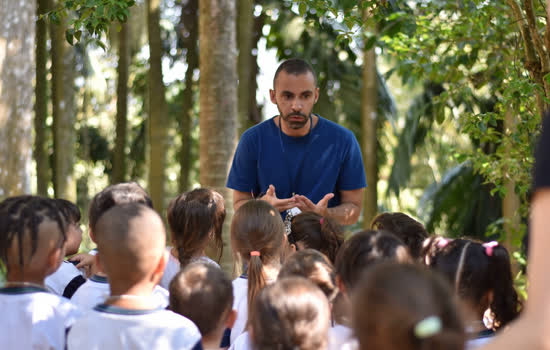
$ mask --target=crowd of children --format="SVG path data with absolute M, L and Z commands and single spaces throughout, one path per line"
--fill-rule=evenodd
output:
M 32 196 L 11 197 L 0 203 L 0 258 L 8 281 L 0 289 L 1 325 L 0 347 L 8 349 L 282 349 L 474 349 L 488 342 L 520 314 L 522 305 L 514 287 L 508 251 L 496 242 L 481 242 L 467 238 L 453 239 L 428 235 L 422 224 L 403 213 L 384 213 L 373 219 L 371 230 L 355 233 L 345 241 L 342 228 L 332 220 L 313 213 L 301 213 L 293 218 L 289 235 L 278 211 L 265 201 L 252 199 L 238 209 L 231 224 L 231 246 L 238 276 L 232 282 L 216 262 L 205 255 L 208 246 L 215 247 L 217 260 L 221 257 L 223 246 L 221 236 L 225 213 L 224 199 L 217 191 L 200 188 L 181 194 L 170 203 L 166 216 L 171 238 L 167 248 L 164 224 L 146 192 L 137 183 L 123 183 L 108 186 L 91 200 L 89 211 L 89 236 L 98 248 L 87 254 L 76 254 L 82 238 L 79 208 L 69 201 Z

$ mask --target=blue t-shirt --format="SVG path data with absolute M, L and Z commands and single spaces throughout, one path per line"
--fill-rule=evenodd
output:
M 274 122 L 274 117 L 249 129 L 243 133 L 234 156 L 226 187 L 243 192 L 249 192 L 255 197 L 263 195 L 267 190 L 270 184 L 274 184 L 277 197 L 281 199 L 291 197 L 293 193 L 306 196 L 315 204 L 328 193 L 334 193 L 334 197 L 330 200 L 328 206 L 333 207 L 341 204 L 339 191 L 360 189 L 366 186 L 366 179 L 359 145 L 352 132 L 329 120 L 319 117 L 317 125 L 304 137 L 292 137 L 283 133 Z

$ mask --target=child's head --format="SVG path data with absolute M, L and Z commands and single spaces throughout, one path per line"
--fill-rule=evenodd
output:
M 78 253 L 79 248 L 82 240 L 82 231 L 80 227 L 80 223 L 81 217 L 80 209 L 73 203 L 67 200 L 63 199 L 53 199 L 63 217 L 67 225 L 65 248 L 65 255 L 68 256 Z
M 134 182 L 129 182 L 127 183 L 120 183 L 108 186 L 100 192 L 95 195 L 90 203 L 88 216 L 90 233 L 91 238 L 94 239 L 95 229 L 96 224 L 101 215 L 116 205 L 128 203 L 140 203 L 149 207 L 149 208 L 153 208 L 152 200 L 144 189 L 138 184 Z
M 334 263 L 336 256 L 338 250 L 344 241 L 344 237 L 342 229 L 337 222 L 330 218 L 323 217 L 313 212 L 304 212 L 292 218 L 291 225 L 291 232 L 288 236 L 289 243 L 296 245 L 296 250 L 309 248 L 317 250 L 324 254 Z
M 218 258 L 221 257 L 223 248 L 222 231 L 223 224 L 225 217 L 225 210 L 224 199 L 218 192 L 204 188 L 199 188 L 182 194 L 175 198 L 170 204 L 167 213 L 167 219 L 172 235 L 172 241 L 178 252 L 178 258 L 183 266 L 190 262 L 191 259 L 202 254 L 210 242 L 214 242 L 218 251 Z
M 424 225 L 407 215 L 400 212 L 396 212 L 392 213 L 388 212 L 377 215 L 371 223 L 371 229 L 376 230 L 383 230 L 392 233 L 402 240 L 409 249 L 411 255 L 416 261 L 420 257 L 423 243 L 424 241 L 429 235 L 424 226 Z
M 297 252 L 291 256 L 286 260 L 279 273 L 278 279 L 293 277 L 303 277 L 311 281 L 321 289 L 329 301 L 330 302 L 334 299 L 338 292 L 335 280 L 335 272 L 332 264 L 325 255 L 314 249 L 305 249 Z
M 421 259 L 424 264 L 430 266 L 433 258 L 453 240 L 439 235 L 434 235 L 424 240 L 421 253 Z
M 148 207 L 138 203 L 129 203 L 114 206 L 102 215 L 96 223 L 96 236 L 98 248 L 98 258 L 103 271 L 107 274 L 112 292 L 114 288 L 128 288 L 139 284 L 153 289 L 162 276 L 166 262 L 165 247 L 165 229 L 161 218 L 155 211 Z
M 521 303 L 514 288 L 509 255 L 507 249 L 495 242 L 483 243 L 467 239 L 456 239 L 451 241 L 445 246 L 431 259 L 430 266 L 444 275 L 455 288 L 456 294 L 475 312 L 477 317 L 481 317 L 486 309 L 490 308 L 493 320 L 493 328 L 497 329 L 507 324 L 518 316 Z
M 8 198 L 0 203 L 0 259 L 7 270 L 7 281 L 30 282 L 43 283 L 44 278 L 56 270 L 64 256 L 64 249 L 66 224 L 54 201 L 50 199 L 34 196 L 19 196 Z
M 452 291 L 444 280 L 432 272 L 418 265 L 386 262 L 373 267 L 365 272 L 353 293 L 353 301 L 352 322 L 354 333 L 358 339 L 361 349 L 410 350 L 460 350 L 464 349 L 465 337 L 463 324 L 454 302 Z
M 335 266 L 339 286 L 344 293 L 348 293 L 355 286 L 364 270 L 376 263 L 386 260 L 390 260 L 398 262 L 410 262 L 412 261 L 407 248 L 401 240 L 392 234 L 384 231 L 374 231 L 370 230 L 357 233 L 347 240 L 340 249 L 336 259 Z
M 308 350 L 326 349 L 327 345 L 328 330 L 330 323 L 330 310 L 327 299 L 321 290 L 305 278 L 297 277 L 290 277 L 281 279 L 263 289 L 254 301 L 251 307 L 251 312 L 249 320 L 252 342 L 257 349 L 285 349 Z
M 236 261 L 242 260 L 247 263 L 248 293 L 248 305 L 250 305 L 256 294 L 265 286 L 266 282 L 263 270 L 264 265 L 278 265 L 287 243 L 285 235 L 285 228 L 279 212 L 268 203 L 266 201 L 253 199 L 243 204 L 235 213 L 231 226 L 231 242 L 234 253 L 237 257 Z
M 233 299 L 233 291 L 231 281 L 220 268 L 207 264 L 197 263 L 193 263 L 188 265 L 177 274 L 172 280 L 169 287 L 170 295 L 170 309 L 173 311 L 186 317 L 195 323 L 203 337 L 203 340 L 211 338 L 219 345 L 221 336 L 226 328 L 231 328 L 235 320 L 236 314 L 232 309 Z

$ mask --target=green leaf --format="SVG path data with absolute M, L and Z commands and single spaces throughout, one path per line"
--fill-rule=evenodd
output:
M 72 47 L 73 43 L 73 34 L 71 29 L 67 29 L 69 30 L 66 30 L 65 35 L 67 41 Z
M 304 17 L 307 11 L 307 4 L 305 2 L 301 2 L 299 5 L 299 12 L 300 16 Z

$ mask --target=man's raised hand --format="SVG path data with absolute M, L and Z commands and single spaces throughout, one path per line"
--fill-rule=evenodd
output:
M 334 197 L 334 193 L 328 193 L 315 205 L 310 199 L 305 196 L 301 195 L 295 195 L 294 197 L 296 201 L 296 206 L 303 212 L 314 212 L 324 217 L 328 215 L 328 201 Z
M 277 198 L 274 185 L 270 185 L 265 195 L 260 198 L 261 200 L 265 200 L 275 208 L 281 212 L 297 206 L 296 203 L 295 197 L 285 199 L 281 199 Z

